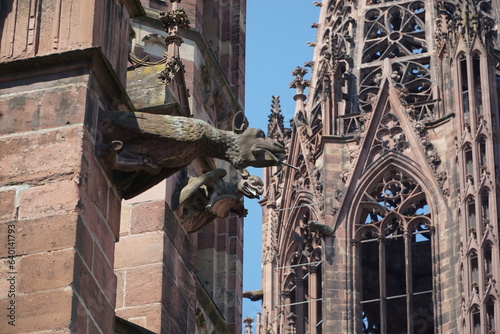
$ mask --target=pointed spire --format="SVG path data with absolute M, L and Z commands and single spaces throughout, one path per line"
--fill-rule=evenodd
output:
M 268 133 L 269 133 L 274 129 L 274 125 L 277 124 L 278 128 L 282 131 L 284 130 L 284 123 L 283 125 L 284 118 L 282 114 L 281 113 L 281 109 L 279 96 L 272 96 L 271 112 L 269 116 L 268 129 Z

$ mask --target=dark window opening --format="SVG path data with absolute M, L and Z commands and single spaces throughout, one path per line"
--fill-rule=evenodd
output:
M 466 173 L 467 181 L 470 181 L 472 185 L 473 183 L 474 185 L 474 173 L 473 160 L 473 156 L 472 147 L 468 144 L 465 148 L 465 157 L 466 169 Z
M 479 308 L 476 306 L 472 313 L 472 314 L 473 334 L 481 334 L 481 316 Z
M 361 312 L 360 317 L 363 334 L 402 333 L 414 334 L 421 333 L 430 334 L 434 333 L 433 283 L 432 262 L 432 241 L 431 212 L 421 187 L 399 171 L 385 173 L 380 181 L 372 186 L 371 191 L 367 191 L 364 199 L 365 203 L 373 202 L 373 206 L 365 209 L 358 224 L 360 272 L 359 278 L 361 285 Z M 379 213 L 383 207 L 384 214 Z
M 480 167 L 482 171 L 481 172 L 486 168 L 486 162 L 487 164 L 486 157 L 486 139 L 483 137 L 482 136 L 479 142 L 479 159 Z
M 491 297 L 486 304 L 487 321 L 487 325 L 488 333 L 495 333 L 495 318 L 494 314 L 495 308 L 495 300 Z
M 474 101 L 477 115 L 481 115 L 483 111 L 482 100 L 481 78 L 480 67 L 480 59 L 478 56 L 474 56 L 472 60 L 473 65 L 473 69 L 474 91 Z
M 464 125 L 469 127 L 470 123 L 470 119 L 469 96 L 468 82 L 467 67 L 467 62 L 465 56 L 464 58 L 459 59 L 461 86 L 462 103 L 464 115 Z
M 471 198 L 468 202 L 467 207 L 468 214 L 469 232 L 472 234 L 476 234 L 477 229 L 476 228 L 476 216 L 475 201 L 472 199 Z

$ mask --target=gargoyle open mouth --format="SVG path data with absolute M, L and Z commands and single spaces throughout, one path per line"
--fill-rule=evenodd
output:
M 284 148 L 281 147 L 281 145 L 276 145 L 271 148 L 267 147 L 263 147 L 257 144 L 252 146 L 252 153 L 255 158 L 255 161 L 251 163 L 253 167 L 260 167 L 275 166 L 279 164 L 281 160 L 285 158 L 286 154 Z
M 258 192 L 257 189 L 252 188 L 249 184 L 245 183 L 242 187 L 242 191 L 245 196 L 249 198 L 255 199 L 259 199 L 261 194 L 261 193 Z

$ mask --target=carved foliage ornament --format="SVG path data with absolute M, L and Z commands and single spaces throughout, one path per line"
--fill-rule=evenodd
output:
M 159 17 L 160 21 L 164 24 L 164 27 L 167 32 L 176 26 L 180 28 L 187 29 L 190 23 L 190 21 L 187 15 L 184 10 L 185 9 L 179 8 L 181 9 L 177 9 L 167 12 L 160 12 Z
M 439 45 L 443 45 L 445 40 L 449 41 L 453 49 L 456 47 L 460 38 L 464 38 L 468 45 L 476 35 L 486 46 L 493 46 L 498 34 L 496 26 L 496 22 L 492 14 L 493 9 L 492 4 L 492 0 L 478 0 L 452 1 L 439 0 L 436 4 L 439 18 L 437 22 L 436 36 Z

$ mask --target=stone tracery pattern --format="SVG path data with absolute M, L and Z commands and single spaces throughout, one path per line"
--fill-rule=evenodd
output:
M 390 58 L 409 56 L 424 53 L 428 51 L 428 47 L 425 38 L 425 13 L 423 1 L 414 1 L 387 7 L 374 8 L 367 11 L 365 15 L 365 40 L 363 46 L 363 63 Z
M 403 61 L 393 63 L 391 77 L 401 94 L 401 99 L 408 108 L 409 116 L 416 121 L 429 121 L 435 119 L 432 88 L 432 78 L 429 70 L 430 66 L 430 62 L 429 58 L 421 58 L 411 61 Z M 368 68 L 362 71 L 362 79 L 360 87 L 360 109 L 365 112 L 370 112 L 373 104 L 373 98 L 378 94 L 379 88 L 382 78 L 382 66 L 374 68 Z
M 360 203 L 361 211 L 355 226 L 355 238 L 353 242 L 361 259 L 357 279 L 361 290 L 362 326 L 363 333 L 400 333 L 412 328 L 408 333 L 429 333 L 433 330 L 432 283 L 431 237 L 434 232 L 431 219 L 431 213 L 422 187 L 409 176 L 397 169 L 387 171 L 365 191 Z M 413 321 L 411 328 L 406 326 Z

